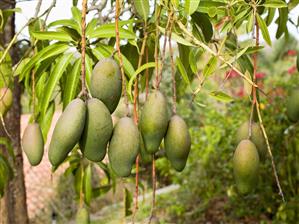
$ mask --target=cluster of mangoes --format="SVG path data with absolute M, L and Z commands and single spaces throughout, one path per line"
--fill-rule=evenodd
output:
M 256 184 L 258 177 L 259 165 L 260 161 L 264 161 L 267 153 L 267 149 L 263 134 L 259 124 L 253 121 L 246 121 L 238 128 L 236 139 L 237 139 L 238 145 L 235 151 L 233 159 L 233 165 L 234 173 L 236 184 L 238 191 L 242 194 L 246 194 L 253 190 Z
M 83 156 L 91 161 L 98 162 L 104 159 L 108 146 L 108 156 L 111 167 L 115 174 L 121 177 L 128 177 L 131 173 L 132 167 L 139 152 L 142 151 L 142 156 L 151 156 L 158 151 L 164 137 L 165 151 L 168 159 L 176 170 L 181 171 L 185 167 L 191 144 L 190 136 L 187 125 L 181 117 L 175 115 L 169 119 L 167 101 L 163 94 L 159 90 L 154 90 L 148 97 L 144 105 L 141 115 L 139 127 L 138 128 L 132 118 L 126 116 L 119 119 L 113 128 L 112 115 L 120 101 L 122 90 L 122 81 L 119 66 L 112 58 L 107 58 L 99 61 L 94 68 L 90 84 L 90 92 L 93 98 L 86 100 L 86 102 L 79 98 L 74 99 L 69 103 L 56 123 L 50 144 L 48 154 L 49 159 L 54 168 L 62 163 L 73 148 L 78 143 Z M 29 160 L 32 165 L 37 165 L 42 158 L 44 144 L 40 127 L 36 122 L 27 126 L 22 141 L 23 148 Z

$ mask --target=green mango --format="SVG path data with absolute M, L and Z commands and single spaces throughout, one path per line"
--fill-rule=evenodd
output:
M 76 224 L 88 224 L 90 223 L 90 219 L 88 210 L 85 208 L 83 207 L 79 209 L 76 214 Z
M 82 100 L 77 98 L 73 100 L 69 103 L 60 117 L 57 122 L 53 133 L 49 148 L 48 155 L 51 164 L 55 167 L 59 166 L 66 158 L 68 154 L 74 147 L 80 139 L 84 128 L 86 115 L 86 105 Z
M 257 148 L 260 158 L 263 162 L 265 160 L 267 153 L 267 146 L 261 129 L 259 124 L 252 121 L 251 128 L 251 136 L 250 140 L 254 143 Z M 237 132 L 236 139 L 237 144 L 242 140 L 248 139 L 249 133 L 249 126 L 250 122 L 248 121 L 246 121 L 240 126 Z
M 293 89 L 290 94 L 287 98 L 286 104 L 287 114 L 288 117 L 290 121 L 295 122 L 297 122 L 299 119 L 299 89 Z
M 174 115 L 170 119 L 166 135 L 164 139 L 164 143 L 166 155 L 173 167 L 179 172 L 183 170 L 186 164 L 188 156 L 190 151 L 191 143 L 191 139 L 188 128 L 185 122 L 180 116 L 176 115 Z
M 7 87 L 5 87 L 0 89 L 0 115 L 2 116 L 6 115 L 5 114 L 10 108 L 13 102 L 13 94 L 11 90 Z
M 140 122 L 140 128 L 145 147 L 146 151 L 151 154 L 157 152 L 164 136 L 165 136 L 167 129 L 169 117 L 168 114 L 167 103 L 166 99 L 162 93 L 158 90 L 154 90 L 148 97 L 144 105 L 143 109 L 141 113 Z
M 249 140 L 242 140 L 237 147 L 234 154 L 233 161 L 233 167 L 235 179 L 238 191 L 242 194 L 246 194 L 253 190 L 256 184 L 258 178 L 259 164 L 259 155 L 255 145 Z
M 115 110 L 119 102 L 122 92 L 122 80 L 119 65 L 111 58 L 107 58 L 99 61 L 94 68 L 92 73 L 90 85 L 90 91 L 92 96 L 101 100 L 107 107 L 111 114 Z
M 38 165 L 41 161 L 43 157 L 44 151 L 44 143 L 43 136 L 41 130 L 41 129 L 38 123 L 32 123 L 27 126 L 24 132 L 22 139 L 22 147 L 31 165 L 34 166 Z
M 105 157 L 106 153 L 107 144 L 111 137 L 113 129 L 113 125 L 111 116 L 109 111 L 103 102 L 95 98 L 93 98 L 87 101 L 87 109 L 85 125 L 83 133 L 80 142 L 80 148 L 84 156 L 88 159 L 92 161 L 99 162 Z
M 114 129 L 112 137 L 109 145 L 108 152 L 109 161 L 112 168 L 116 175 L 120 177 L 126 177 L 130 175 L 133 164 L 134 164 L 139 151 L 139 131 L 137 127 L 132 119 L 127 117 L 124 117 L 119 120 Z

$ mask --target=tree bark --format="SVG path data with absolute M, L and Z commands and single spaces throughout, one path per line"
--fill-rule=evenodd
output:
M 21 94 L 21 87 L 17 79 L 15 77 L 13 88 L 13 103 L 12 107 L 7 114 L 5 118 L 5 122 L 8 130 L 12 137 L 13 138 L 12 143 L 14 150 L 15 157 L 15 161 L 10 161 L 12 165 L 14 172 L 14 177 L 7 186 L 5 190 L 4 196 L 0 202 L 0 224 L 28 224 L 29 222 L 26 203 L 26 194 L 24 178 L 23 163 L 22 151 L 20 141 L 20 130 L 21 106 L 20 102 Z M 5 30 L 0 36 L 0 41 L 3 46 L 9 42 L 13 37 L 15 33 L 15 18 L 13 14 L 9 19 L 6 25 Z M 0 9 L 11 8 L 15 8 L 16 0 L 0 0 Z M 11 57 L 14 65 L 18 61 L 20 57 L 19 52 L 17 47 L 13 47 L 10 52 Z M 0 136 L 4 136 L 7 137 L 3 129 L 2 125 L 0 125 Z M 4 148 L 4 152 L 6 151 Z

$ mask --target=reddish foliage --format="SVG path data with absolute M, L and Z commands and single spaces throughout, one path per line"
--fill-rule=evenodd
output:
M 297 69 L 296 66 L 292 66 L 292 67 L 288 69 L 288 74 L 290 75 L 294 75 L 292 74 L 296 73 Z
M 288 50 L 287 53 L 288 56 L 296 56 L 297 54 L 296 50 Z
M 232 69 L 232 70 L 227 71 L 225 75 L 225 78 L 228 79 L 235 78 L 239 76 L 239 75 L 236 71 Z
M 259 72 L 257 73 L 256 74 L 256 79 L 263 79 L 266 75 L 267 74 L 263 72 Z

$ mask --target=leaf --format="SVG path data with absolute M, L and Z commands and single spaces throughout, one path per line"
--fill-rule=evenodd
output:
M 0 197 L 2 197 L 4 193 L 5 186 L 7 185 L 9 181 L 13 176 L 13 171 L 7 159 L 1 153 L 0 156 Z
M 198 28 L 202 31 L 205 41 L 208 42 L 210 41 L 213 35 L 213 27 L 208 16 L 204 13 L 197 12 L 193 13 L 191 17 L 193 22 L 196 24 L 196 28 L 198 29 Z
M 252 32 L 253 28 L 254 20 L 254 13 L 250 13 L 249 18 L 248 16 L 248 21 L 246 26 L 246 30 L 248 34 L 249 33 Z
M 25 65 L 23 70 L 22 71 L 19 79 L 22 80 L 23 77 L 39 62 L 39 63 L 44 60 L 52 56 L 60 54 L 67 50 L 69 46 L 65 43 L 55 43 L 57 44 L 50 45 L 47 47 L 46 47 L 39 52 L 31 58 L 29 62 Z
M 243 55 L 246 53 L 249 47 L 250 46 L 246 47 L 242 49 L 240 49 L 240 51 L 233 57 L 227 61 L 227 62 L 231 64 L 232 63 L 236 61 Z M 220 67 L 221 69 L 227 66 L 227 63 L 224 64 Z
M 6 146 L 5 147 L 5 148 L 10 156 L 14 159 L 15 159 L 15 157 L 13 147 L 11 142 L 8 138 L 2 137 L 0 137 L 0 145 Z
M 247 81 L 244 79 L 243 78 L 244 85 L 243 83 L 245 92 L 249 97 L 251 95 L 252 89 L 252 85 Z M 246 70 L 245 74 L 244 74 L 248 79 L 252 80 L 252 78 L 249 72 L 249 71 Z
M 81 58 L 77 59 L 72 67 L 71 73 L 67 75 L 64 93 L 63 96 L 63 108 L 65 108 L 76 96 L 78 84 L 79 84 L 81 67 Z
M 183 79 L 186 84 L 190 85 L 189 77 L 188 76 L 185 68 L 180 58 L 178 56 L 176 59 L 176 64 L 181 75 Z
M 127 92 L 129 96 L 131 99 L 131 101 L 133 97 L 132 96 L 132 92 L 131 92 L 133 84 L 134 84 L 134 82 L 138 75 L 139 74 L 145 70 L 149 68 L 152 68 L 156 66 L 155 62 L 151 62 L 144 64 L 136 70 L 132 77 L 130 78 L 127 88 Z
M 260 16 L 259 14 L 256 14 L 257 21 L 261 30 L 264 40 L 271 46 L 271 41 L 269 33 L 267 26 L 265 22 Z
M 86 72 L 86 78 L 87 88 L 89 88 L 90 84 L 91 74 L 92 76 L 92 70 L 94 63 L 92 59 L 86 54 L 86 60 L 85 64 Z
M 67 42 L 69 42 L 73 40 L 71 36 L 68 34 L 64 32 L 60 31 L 61 32 L 55 31 L 35 31 L 37 32 L 32 32 L 32 34 L 36 39 L 43 40 L 57 40 Z
M 200 0 L 185 0 L 185 11 L 187 15 L 192 15 L 197 9 L 200 2 Z
M 281 8 L 277 11 L 279 11 L 279 16 L 276 22 L 278 26 L 277 33 L 276 32 L 276 37 L 277 39 L 281 37 L 283 33 L 287 32 L 288 31 L 287 29 L 288 13 L 288 8 Z
M 277 9 L 269 8 L 268 10 L 268 14 L 266 18 L 266 23 L 268 27 L 272 22 L 274 18 L 276 10 Z
M 215 71 L 217 67 L 217 58 L 214 56 L 212 56 L 204 68 L 203 73 L 204 76 L 207 77 L 213 74 Z
M 60 20 L 57 20 L 52 22 L 47 26 L 50 27 L 63 26 L 67 26 L 72 28 L 76 30 L 77 32 L 81 34 L 81 29 L 79 25 L 72 19 L 64 19 Z
M 73 54 L 67 54 L 58 59 L 56 64 L 52 72 L 51 73 L 48 81 L 45 88 L 45 93 L 42 100 L 41 105 L 41 111 L 44 115 L 48 107 L 51 97 L 56 86 L 63 73 L 70 62 L 73 56 Z
M 126 188 L 125 187 L 124 192 L 125 196 L 124 194 L 125 202 L 124 200 L 125 208 L 125 217 L 130 216 L 132 213 L 132 208 L 131 210 L 133 199 L 133 197 L 129 190 Z
M 287 7 L 286 1 L 285 3 L 283 0 L 266 0 L 266 2 L 262 4 L 262 6 L 270 8 L 282 8 Z
M 48 132 L 50 128 L 52 121 L 53 116 L 55 111 L 55 104 L 54 102 L 50 102 L 49 106 L 45 114 L 40 116 L 38 120 L 39 124 L 40 124 L 44 140 L 46 142 L 48 134 Z
M 110 25 L 103 25 L 93 30 L 93 31 L 89 36 L 89 38 L 109 38 L 114 37 L 116 36 L 115 27 Z M 136 35 L 132 32 L 121 27 L 119 27 L 119 35 L 121 39 L 135 39 L 136 37 Z
M 81 36 L 78 31 L 72 28 L 65 26 L 64 26 L 57 28 L 58 31 L 62 30 L 61 31 L 68 34 L 72 39 L 73 40 L 77 42 L 81 41 Z
M 209 94 L 214 98 L 219 101 L 226 102 L 226 103 L 229 102 L 233 101 L 234 99 L 230 96 L 223 92 L 219 91 L 214 91 Z
M 133 0 L 134 4 L 134 6 L 136 10 L 140 17 L 141 17 L 145 20 L 147 20 L 147 19 L 149 15 L 150 9 L 149 0 Z
M 92 197 L 92 193 L 91 176 L 92 178 L 91 171 L 91 164 L 87 164 L 89 165 L 85 168 L 84 177 L 84 188 L 83 186 L 84 192 L 84 198 L 87 205 L 90 205 L 90 202 Z
M 74 5 L 71 9 L 72 14 L 73 18 L 80 28 L 81 31 L 81 22 L 82 18 L 80 10 L 75 6 Z
M 91 34 L 95 29 L 97 25 L 98 19 L 93 19 L 87 24 L 86 29 L 86 36 L 90 36 Z
M 171 35 L 172 40 L 174 40 L 178 43 L 183 44 L 181 45 L 191 46 L 195 46 L 184 38 L 180 36 L 174 32 Z M 160 27 L 158 27 L 161 32 L 165 35 L 165 28 L 158 26 Z

